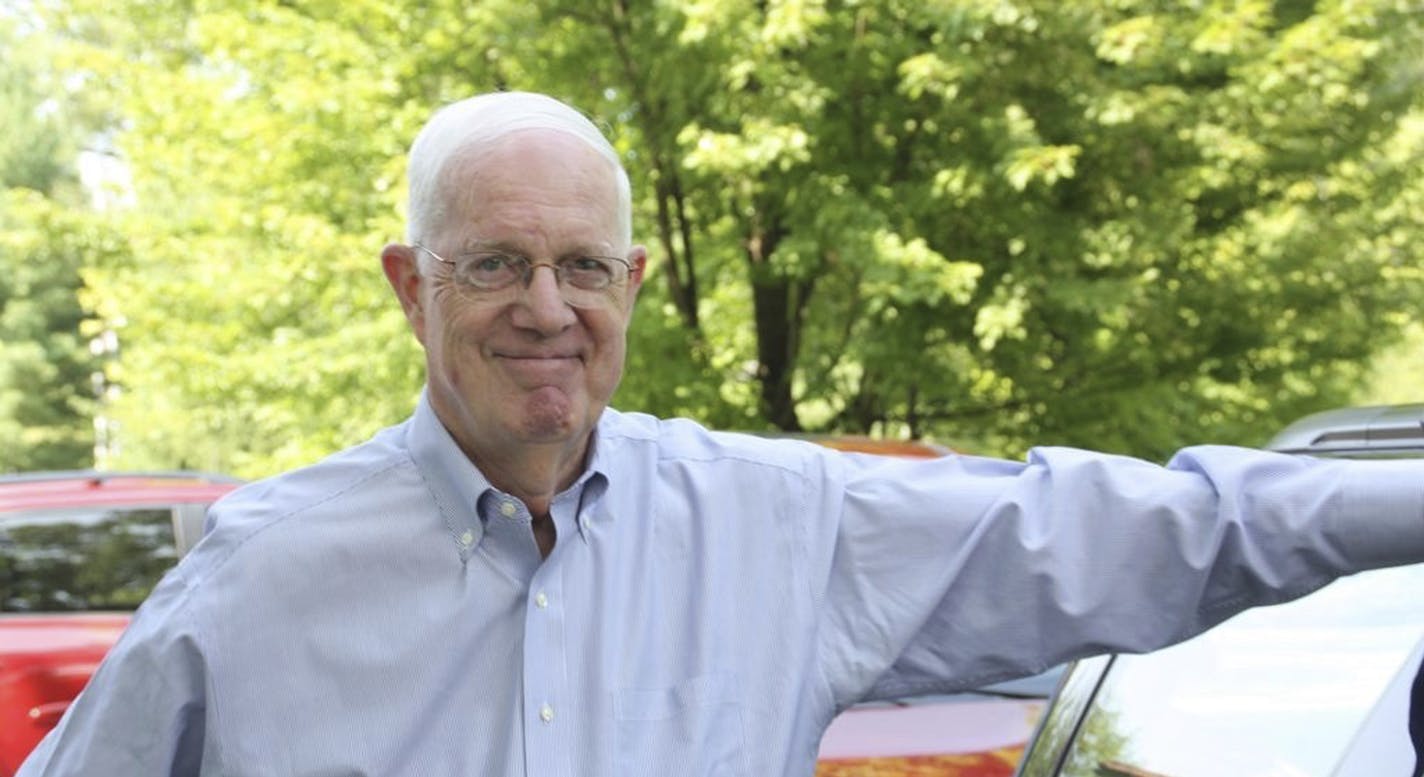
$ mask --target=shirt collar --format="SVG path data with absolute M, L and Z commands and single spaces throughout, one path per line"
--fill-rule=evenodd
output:
M 460 547 L 462 558 L 466 559 L 483 537 L 484 529 L 479 513 L 480 498 L 486 493 L 496 490 L 459 447 L 437 416 L 430 402 L 427 389 L 423 389 L 409 427 L 407 443 L 411 456 L 427 485 L 453 538 Z M 605 411 L 592 434 L 586 469 L 567 491 L 576 493 L 581 503 L 578 513 L 578 531 L 587 540 L 587 522 L 608 486 L 611 461 L 605 435 L 600 434 L 600 429 L 613 421 L 614 411 Z
M 462 560 L 466 560 L 483 537 L 484 530 L 477 511 L 480 496 L 493 487 L 460 449 L 434 412 L 426 390 L 422 391 L 409 427 L 407 442 L 411 457 L 426 483 L 449 531 L 460 549 Z

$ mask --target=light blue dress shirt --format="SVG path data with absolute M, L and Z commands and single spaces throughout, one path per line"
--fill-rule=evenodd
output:
M 924 462 L 842 454 L 805 443 L 708 432 L 694 424 L 609 411 L 600 420 L 587 473 L 551 505 L 559 539 L 549 558 L 541 560 L 523 504 L 493 488 L 466 459 L 423 399 L 412 419 L 320 464 L 243 488 L 212 510 L 209 535 L 158 587 L 65 718 L 19 775 L 419 776 L 811 775 L 822 730 L 839 710 L 859 699 L 962 689 L 1041 670 L 1087 652 L 1148 650 L 1187 637 L 1244 608 L 1305 594 L 1343 573 L 1424 559 L 1424 463 L 1311 460 L 1222 447 L 1185 450 L 1166 468 L 1072 449 L 1040 449 L 1022 464 L 956 455 Z

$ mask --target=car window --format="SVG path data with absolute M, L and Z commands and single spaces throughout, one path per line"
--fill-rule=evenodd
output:
M 170 508 L 97 508 L 21 512 L 0 517 L 0 612 L 40 612 L 135 609 L 177 559 L 173 531 L 173 515 Z
M 1329 777 L 1346 760 L 1383 698 L 1415 660 L 1424 625 L 1418 592 L 1424 589 L 1424 564 L 1412 567 L 1377 571 L 1346 578 L 1297 602 L 1249 611 L 1186 643 L 1148 655 L 1116 657 L 1073 744 L 1062 774 L 1071 777 L 1152 774 L 1185 777 Z M 1383 733 L 1400 752 L 1411 752 L 1403 717 Z
M 1023 777 L 1050 777 L 1059 773 L 1058 766 L 1065 749 L 1078 733 L 1078 725 L 1085 710 L 1091 704 L 1105 671 L 1111 666 L 1113 656 L 1102 655 L 1076 661 L 1068 669 L 1053 699 L 1053 703 L 1039 725 L 1029 759 L 1023 764 L 1019 773 Z

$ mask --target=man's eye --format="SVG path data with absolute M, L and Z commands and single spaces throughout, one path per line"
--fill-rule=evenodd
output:
M 582 274 L 589 274 L 608 273 L 610 269 L 608 261 L 599 258 L 582 256 L 565 260 L 564 265 L 566 270 Z
M 483 256 L 471 257 L 467 264 L 468 269 L 473 272 L 483 274 L 503 272 L 513 266 L 514 260 L 507 256 L 501 255 L 485 255 Z
M 460 283 L 484 289 L 500 288 L 516 281 L 521 273 L 521 264 L 523 260 L 518 257 L 504 254 L 492 253 L 468 255 L 462 258 L 456 266 L 455 280 Z

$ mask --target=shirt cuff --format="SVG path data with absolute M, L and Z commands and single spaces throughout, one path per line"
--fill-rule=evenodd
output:
M 1347 555 L 1364 569 L 1424 562 L 1424 459 L 1423 460 L 1338 461 L 1345 469 L 1335 536 L 1339 538 Z

